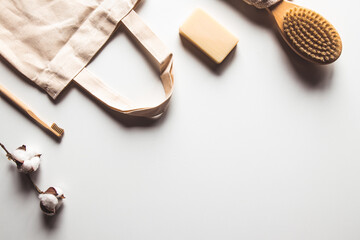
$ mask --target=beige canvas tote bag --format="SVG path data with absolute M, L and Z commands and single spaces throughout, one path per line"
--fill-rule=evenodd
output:
M 163 113 L 167 106 L 173 91 L 172 61 L 172 55 L 162 43 L 140 18 L 134 10 L 139 0 L 0 0 L 0 55 L 20 72 L 47 92 L 55 100 L 68 84 L 72 81 L 76 82 L 98 100 L 111 109 L 127 114 L 136 116 L 153 117 Z M 152 57 L 159 69 L 160 78 L 165 92 L 165 98 L 160 103 L 153 106 L 138 106 L 112 90 L 86 68 L 88 63 L 107 41 L 111 35 L 121 23 L 125 26 L 133 37 L 137 40 Z

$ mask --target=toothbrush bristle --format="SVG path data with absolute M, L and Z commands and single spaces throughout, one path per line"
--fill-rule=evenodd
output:
M 51 127 L 53 130 L 59 134 L 59 137 L 62 137 L 64 133 L 64 129 L 63 129 L 59 127 L 54 123 L 53 123 Z
M 283 26 L 286 37 L 292 46 L 304 57 L 320 64 L 326 64 L 334 62 L 340 57 L 342 50 L 342 44 L 340 36 L 336 30 L 325 18 L 313 11 L 303 8 L 296 7 L 291 9 L 285 14 Z

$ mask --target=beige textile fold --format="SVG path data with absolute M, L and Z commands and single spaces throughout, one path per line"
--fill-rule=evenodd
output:
M 54 100 L 73 79 L 97 99 L 114 110 L 127 114 L 150 117 L 160 114 L 165 110 L 173 89 L 173 80 L 171 72 L 172 66 L 172 55 L 133 10 L 139 0 L 14 0 L 0 0 L 0 55 L 23 74 L 47 92 Z M 117 94 L 87 70 L 86 66 L 122 22 L 133 37 L 137 39 L 152 56 L 159 66 L 160 75 L 166 95 L 165 99 L 156 106 L 137 106 L 132 104 L 124 97 Z

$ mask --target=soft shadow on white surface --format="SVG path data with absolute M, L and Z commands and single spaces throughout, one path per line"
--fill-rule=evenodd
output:
M 105 106 L 94 98 L 91 95 L 84 91 L 80 91 L 84 98 L 88 98 L 90 102 L 97 106 L 100 111 L 106 114 L 114 120 L 118 122 L 120 124 L 125 127 L 131 128 L 132 127 L 154 127 L 160 125 L 161 125 L 161 123 L 165 121 L 167 115 L 171 113 L 171 104 L 169 105 L 167 109 L 163 114 L 153 118 L 149 118 L 132 116 L 127 115 L 120 112 L 115 111 Z
M 15 168 L 17 167 L 12 165 L 12 163 L 9 167 L 9 171 L 14 175 L 13 180 L 13 187 L 17 189 L 20 196 L 21 197 L 33 197 L 29 195 L 35 195 L 33 187 L 31 183 L 25 175 L 21 173 L 18 173 L 18 170 Z
M 66 204 L 63 203 L 61 207 L 59 208 L 54 216 L 48 216 L 42 213 L 40 214 L 44 215 L 42 217 L 43 228 L 49 232 L 53 232 L 57 230 L 60 225 L 61 227 L 62 218 L 63 214 L 65 214 L 66 209 Z
M 296 54 L 286 43 L 278 33 L 276 36 L 279 40 L 280 45 L 281 44 L 284 51 L 289 61 L 288 65 L 292 68 L 299 78 L 304 86 L 309 89 L 318 90 L 325 90 L 331 87 L 335 69 L 334 64 L 326 65 L 319 65 L 311 63 L 303 59 Z

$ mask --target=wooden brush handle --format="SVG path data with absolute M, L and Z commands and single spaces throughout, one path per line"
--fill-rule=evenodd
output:
M 27 112 L 28 109 L 29 111 L 29 109 L 25 104 L 9 91 L 2 86 L 0 84 L 0 93 L 7 97 L 12 102 L 18 107 L 24 111 L 25 112 Z
M 0 84 L 0 93 L 4 95 L 5 96 L 20 109 L 34 120 L 40 124 L 40 125 L 49 130 L 52 131 L 50 127 L 38 117 L 35 113 L 31 111 L 29 107 L 26 105 L 18 98 L 9 91 L 2 86 Z

